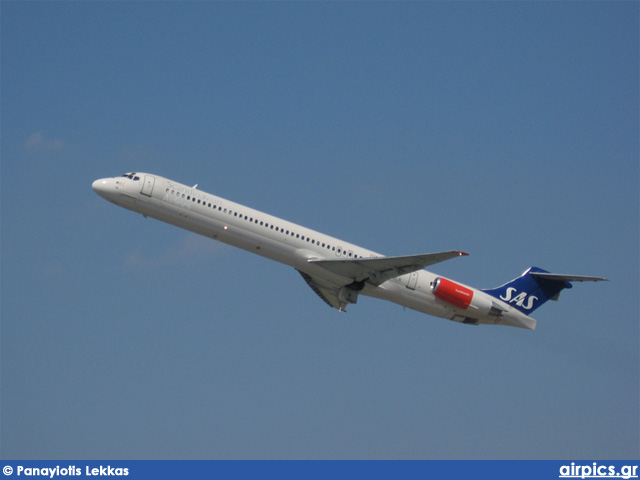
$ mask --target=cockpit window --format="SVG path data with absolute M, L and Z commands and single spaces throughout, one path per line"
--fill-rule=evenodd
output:
M 135 175 L 137 174 L 134 172 L 130 173 L 126 173 L 120 176 L 136 181 L 140 180 L 140 177 Z

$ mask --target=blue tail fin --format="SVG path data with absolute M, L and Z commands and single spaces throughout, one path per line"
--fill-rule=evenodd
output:
M 484 292 L 501 300 L 511 305 L 523 313 L 528 315 L 549 300 L 557 300 L 560 293 L 563 289 L 572 288 L 571 282 L 567 281 L 571 279 L 578 280 L 582 278 L 592 280 L 592 277 L 581 277 L 562 275 L 555 275 L 536 267 L 531 267 L 519 277 L 504 285 L 495 289 L 483 290 Z

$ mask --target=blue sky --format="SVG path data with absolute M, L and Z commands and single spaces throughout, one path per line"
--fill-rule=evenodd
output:
M 639 454 L 639 26 L 637 2 L 363 2 L 345 3 L 1 2 L 1 457 L 28 459 L 524 459 L 637 459 Z M 93 193 L 91 181 L 127 171 L 153 172 L 392 256 L 461 248 L 472 255 L 432 267 L 438 273 L 481 288 L 498 286 L 533 265 L 560 273 L 606 276 L 610 283 L 580 284 L 537 312 L 538 330 L 464 326 L 364 297 L 344 315 L 327 308 L 292 269 L 115 207 Z

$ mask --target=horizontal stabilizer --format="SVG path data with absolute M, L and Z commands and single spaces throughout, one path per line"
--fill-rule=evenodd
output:
M 337 275 L 352 279 L 356 282 L 368 281 L 374 285 L 379 285 L 392 278 L 416 271 L 428 266 L 456 257 L 469 255 L 460 251 L 448 251 L 444 252 L 392 257 L 383 257 L 348 259 L 309 259 L 308 262 L 318 265 Z
M 600 281 L 609 281 L 606 278 L 589 276 L 567 275 L 538 272 L 531 272 L 531 275 L 535 277 L 545 279 L 550 281 L 567 282 L 580 282 L 591 281 L 595 282 Z

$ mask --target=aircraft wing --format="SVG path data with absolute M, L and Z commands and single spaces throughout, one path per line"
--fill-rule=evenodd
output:
M 444 252 L 392 257 L 383 257 L 348 259 L 309 259 L 308 262 L 318 265 L 333 273 L 352 279 L 356 282 L 368 281 L 374 285 L 379 285 L 392 278 L 416 271 L 428 266 L 456 257 L 469 255 L 460 251 L 447 251 Z

